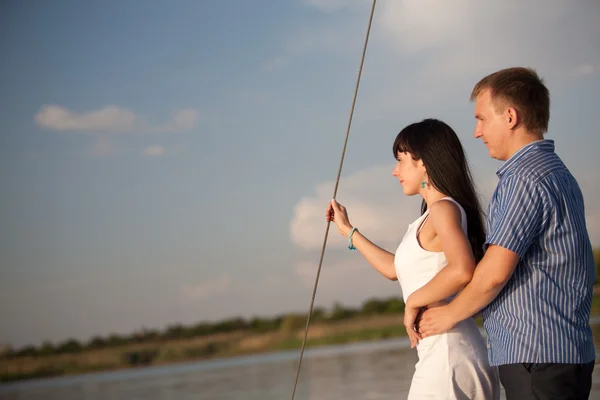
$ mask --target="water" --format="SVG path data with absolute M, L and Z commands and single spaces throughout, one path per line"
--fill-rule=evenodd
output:
M 299 351 L 291 351 L 271 354 L 128 370 L 21 382 L 0 386 L 0 400 L 172 400 L 240 400 L 270 400 L 291 399 Z M 299 400 L 362 399 L 369 400 L 406 398 L 416 361 L 416 351 L 410 349 L 407 338 L 401 338 L 375 342 L 326 347 L 306 350 L 295 398 Z M 600 399 L 600 368 L 595 368 L 591 399 Z M 597 352 L 600 356 L 600 324 L 594 325 Z

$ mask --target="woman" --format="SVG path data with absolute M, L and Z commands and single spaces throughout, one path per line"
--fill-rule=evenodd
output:
M 399 133 L 394 142 L 393 150 L 397 163 L 392 174 L 399 180 L 405 195 L 422 195 L 422 215 L 410 225 L 395 254 L 386 251 L 371 242 L 350 223 L 346 209 L 333 199 L 325 216 L 337 225 L 339 232 L 349 239 L 349 248 L 358 250 L 375 269 L 388 279 L 399 281 L 406 304 L 404 322 L 412 347 L 416 346 L 419 358 L 411 384 L 408 399 L 499 399 L 499 385 L 497 370 L 489 366 L 486 345 L 473 319 L 464 320 L 448 333 L 421 339 L 415 325 L 419 310 L 447 302 L 471 280 L 476 264 L 482 257 L 485 238 L 480 207 L 462 146 L 455 132 L 446 123 L 433 119 L 428 119 L 407 126 Z

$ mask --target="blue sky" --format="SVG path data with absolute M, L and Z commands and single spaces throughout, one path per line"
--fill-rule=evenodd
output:
M 19 345 L 118 333 L 239 316 L 268 315 L 307 310 L 325 225 L 322 214 L 332 194 L 370 8 L 370 0 L 227 1 L 58 1 L 50 3 L 4 2 L 0 14 L 0 296 L 0 342 Z M 404 197 L 392 175 L 391 143 L 402 126 L 426 117 L 441 118 L 455 128 L 467 151 L 485 206 L 496 183 L 495 172 L 500 163 L 489 158 L 484 146 L 472 137 L 474 122 L 469 94 L 477 80 L 496 69 L 518 65 L 534 67 L 544 78 L 553 98 L 548 136 L 580 183 L 586 199 L 588 227 L 594 246 L 600 246 L 600 133 L 597 123 L 600 87 L 600 5 L 595 1 L 511 1 L 487 3 L 463 0 L 452 2 L 382 0 L 378 2 L 338 198 L 349 210 L 351 219 L 366 235 L 393 252 L 409 223 L 418 216 L 419 199 Z M 344 240 L 332 230 L 316 301 L 327 308 L 336 301 L 355 306 L 372 297 L 400 295 L 398 284 L 378 276 L 359 255 L 344 248 Z

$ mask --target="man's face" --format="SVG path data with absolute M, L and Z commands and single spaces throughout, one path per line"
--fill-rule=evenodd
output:
M 477 121 L 474 133 L 474 138 L 480 138 L 487 147 L 489 154 L 492 158 L 504 161 L 509 158 L 507 141 L 509 136 L 509 129 L 505 112 L 497 113 L 492 100 L 489 90 L 485 90 L 476 97 L 474 115 Z

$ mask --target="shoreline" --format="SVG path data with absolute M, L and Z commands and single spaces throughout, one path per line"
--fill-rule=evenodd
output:
M 239 332 L 176 340 L 87 351 L 71 354 L 4 359 L 0 359 L 0 385 L 18 381 L 101 372 L 115 371 L 181 363 L 226 359 L 234 357 L 274 353 L 299 349 L 303 338 L 304 330 L 296 329 L 290 331 L 282 330 L 264 333 Z M 306 349 L 328 345 L 369 341 L 406 336 L 403 324 L 403 313 L 389 315 L 359 316 L 336 322 L 318 322 L 311 324 L 306 345 Z M 128 362 L 132 354 L 137 354 L 140 361 L 133 365 Z M 143 359 L 144 354 L 154 354 L 145 363 Z
M 300 349 L 304 330 L 290 334 L 280 334 L 275 337 L 267 337 L 273 334 L 249 335 L 230 339 L 237 342 L 237 347 L 221 354 L 207 357 L 194 357 L 157 361 L 146 365 L 130 366 L 121 363 L 111 366 L 91 365 L 87 368 L 79 362 L 91 355 L 83 353 L 77 355 L 69 362 L 71 366 L 70 370 L 46 369 L 54 363 L 63 363 L 67 360 L 58 360 L 51 356 L 41 360 L 43 365 L 29 365 L 29 371 L 25 370 L 20 373 L 14 373 L 10 376 L 0 375 L 0 386 L 11 386 L 20 382 L 45 380 L 55 378 L 64 378 L 96 373 L 117 373 L 129 370 L 151 369 L 175 365 L 183 366 L 205 361 L 208 365 L 214 363 L 223 363 L 227 364 L 236 359 L 253 358 L 259 356 L 267 357 L 295 353 Z M 350 321 L 344 321 L 333 326 L 321 326 L 326 324 L 314 324 L 315 332 L 309 331 L 305 354 L 329 346 L 336 346 L 354 344 L 373 344 L 383 340 L 399 339 L 407 337 L 403 324 L 392 323 L 402 321 L 402 313 L 391 316 L 379 317 L 357 317 Z M 262 346 L 258 346 L 251 349 L 244 349 L 240 345 L 249 339 L 256 340 L 258 336 L 263 336 Z M 600 326 L 600 307 L 594 307 L 589 324 Z M 193 343 L 172 343 L 164 346 L 167 352 L 177 346 L 182 347 L 188 346 L 193 348 Z M 132 349 L 112 349 L 113 352 L 126 352 Z M 477 323 L 481 330 L 481 319 L 477 318 Z M 369 323 L 376 326 L 366 327 Z M 48 371 L 56 373 L 43 373 Z M 354 325 L 353 329 L 348 325 Z
M 83 350 L 77 353 L 40 356 L 0 357 L 0 386 L 16 382 L 103 372 L 108 372 L 208 361 L 226 360 L 238 357 L 273 354 L 300 349 L 303 340 L 305 319 L 299 324 L 294 323 L 276 330 L 260 333 L 244 330 L 181 339 L 161 340 L 149 343 L 125 345 L 100 349 Z M 358 315 L 335 321 L 325 321 L 319 320 L 311 323 L 307 338 L 306 349 L 335 345 L 366 342 L 376 342 L 380 340 L 407 337 L 403 322 L 403 313 L 388 313 L 386 314 Z M 598 324 L 598 332 L 600 336 L 600 285 L 594 287 L 590 324 Z M 479 327 L 483 325 L 479 316 L 476 320 Z

